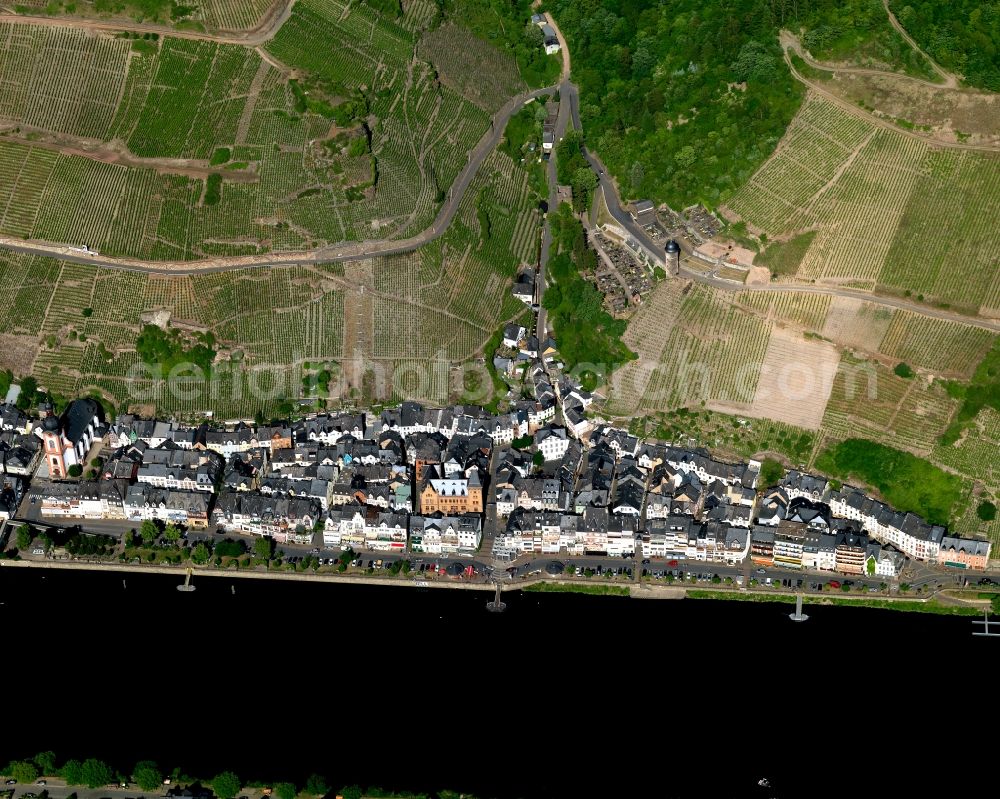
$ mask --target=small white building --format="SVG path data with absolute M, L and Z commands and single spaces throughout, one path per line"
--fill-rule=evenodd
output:
M 569 447 L 569 441 L 565 427 L 559 426 L 548 426 L 536 432 L 534 442 L 538 449 L 542 454 L 545 461 L 554 461 L 562 459 Z
M 545 23 L 540 26 L 542 31 L 544 43 L 545 51 L 548 55 L 554 54 L 560 52 L 560 46 L 557 34 L 551 25 Z

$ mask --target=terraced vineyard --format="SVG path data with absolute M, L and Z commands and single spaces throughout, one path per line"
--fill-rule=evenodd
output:
M 129 68 L 132 46 L 127 39 L 104 36 L 93 36 L 77 30 L 59 28 L 51 29 L 7 23 L 0 25 L 0 77 L 3 89 L 0 93 L 0 118 L 31 127 L 103 139 L 109 137 L 119 98 Z
M 893 320 L 879 346 L 880 351 L 889 356 L 943 374 L 965 378 L 969 377 L 990 348 L 994 337 L 988 331 L 957 323 L 927 318 L 905 311 L 896 311 Z
M 469 30 L 450 22 L 430 32 L 420 42 L 419 56 L 436 64 L 442 82 L 484 110 L 493 113 L 503 105 L 508 98 L 523 91 L 527 88 L 519 73 L 514 58 L 473 35 Z
M 454 223 L 441 238 L 407 254 L 336 264 L 248 269 L 176 277 L 105 270 L 0 252 L 4 329 L 38 343 L 18 371 L 33 371 L 42 385 L 64 396 L 96 389 L 115 404 L 155 405 L 165 411 L 197 412 L 212 408 L 227 416 L 251 416 L 262 407 L 272 410 L 280 400 L 301 395 L 304 364 L 342 364 L 347 372 L 358 355 L 358 380 L 347 387 L 369 391 L 365 370 L 378 374 L 383 398 L 401 392 L 395 381 L 430 380 L 438 402 L 449 399 L 450 366 L 474 358 L 498 327 L 525 311 L 510 291 L 518 265 L 536 262 L 541 221 L 527 171 L 497 151 L 486 160 L 463 199 Z M 210 385 L 172 387 L 156 381 L 138 362 L 134 344 L 143 324 L 153 321 L 192 332 L 212 332 L 219 354 Z M 163 253 L 191 245 L 181 200 L 197 183 L 175 175 L 164 177 L 165 193 L 156 200 L 161 210 L 159 227 L 153 230 L 152 247 Z M 98 207 L 92 215 L 66 216 L 63 230 L 75 236 L 97 229 L 103 211 Z M 57 156 L 53 170 L 82 162 L 115 178 L 128 173 L 124 167 Z M 266 380 L 266 402 L 262 406 L 250 389 Z M 34 156 L 29 147 L 23 148 L 22 161 Z M 78 182 L 99 172 L 77 175 Z M 0 365 L 11 358 L 0 352 Z
M 195 18 L 203 21 L 206 27 L 212 30 L 242 31 L 254 28 L 260 21 L 268 10 L 275 5 L 275 0 L 201 0 L 195 14 Z
M 680 299 L 673 291 L 656 305 L 657 311 L 675 315 L 672 321 L 655 313 L 643 314 L 634 333 L 630 330 L 624 340 L 639 353 L 640 359 L 625 366 L 616 376 L 615 387 L 622 395 L 612 403 L 613 413 L 629 413 L 644 409 L 676 408 L 711 400 L 740 403 L 750 403 L 755 394 L 759 372 L 741 367 L 763 362 L 771 329 L 760 317 L 741 311 L 708 288 L 694 284 Z M 642 351 L 643 342 L 651 342 L 653 352 L 659 351 L 655 360 Z M 630 399 L 637 404 L 627 406 Z
M 831 297 L 822 295 L 814 295 L 790 292 L 776 294 L 759 292 L 749 292 L 738 295 L 737 304 L 761 313 L 769 320 L 788 323 L 813 331 L 822 329 L 831 305 Z
M 1000 303 L 1000 272 L 997 257 L 1000 233 L 991 221 L 1000 216 L 1000 155 L 948 150 L 874 126 L 813 95 L 809 96 L 773 156 L 732 199 L 730 209 L 770 236 L 791 234 L 811 228 L 818 230 L 793 279 L 843 283 L 864 289 L 909 292 L 920 299 L 943 301 L 974 312 L 995 313 Z
M 180 21 L 200 23 L 206 30 L 221 32 L 240 32 L 255 29 L 279 0 L 201 0 L 196 4 L 184 6 L 184 13 Z M 88 0 L 65 3 L 65 12 L 77 16 L 132 21 L 136 16 L 135 6 L 123 4 L 117 7 Z M 63 11 L 59 4 L 54 4 L 47 0 L 22 0 L 10 6 L 18 13 L 56 15 Z M 155 7 L 143 6 L 141 16 L 148 21 L 168 25 L 176 21 L 171 18 L 171 11 L 178 6 L 165 5 L 159 12 L 159 18 Z
M 433 3 L 407 3 L 404 16 L 392 20 L 362 3 L 302 0 L 266 47 L 266 61 L 255 48 L 167 37 L 141 38 L 14 24 L 0 25 L 0 121 L 23 127 L 6 141 L 0 136 L 0 233 L 90 247 L 106 254 L 152 259 L 187 259 L 311 248 L 342 241 L 412 236 L 428 227 L 473 147 L 490 127 L 490 112 L 523 87 L 512 60 L 489 43 L 453 26 L 448 30 L 474 58 L 491 67 L 490 82 L 457 86 L 469 99 L 436 77 L 444 70 L 424 59 L 452 58 L 443 48 L 424 48 L 424 57 L 416 57 L 424 28 L 436 15 Z M 220 23 L 238 25 L 267 6 L 233 1 L 206 5 Z M 206 182 L 212 172 L 222 173 L 221 187 L 209 193 Z M 345 119 L 333 108 L 344 102 L 356 104 Z

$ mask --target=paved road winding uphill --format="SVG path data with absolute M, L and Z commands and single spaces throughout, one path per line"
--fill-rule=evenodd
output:
M 498 144 L 509 120 L 527 101 L 559 92 L 560 108 L 556 134 L 557 142 L 569 124 L 581 131 L 578 88 L 570 81 L 570 57 L 568 45 L 554 19 L 548 17 L 560 41 L 564 62 L 559 84 L 520 94 L 509 101 L 494 116 L 492 125 L 475 147 L 430 228 L 409 239 L 347 242 L 310 251 L 170 262 L 108 257 L 61 245 L 0 236 L 0 248 L 104 268 L 147 273 L 180 275 L 228 271 L 234 269 L 350 261 L 408 252 L 441 236 L 449 228 L 466 190 L 487 156 Z M 1000 333 L 1000 321 L 966 316 L 951 311 L 929 307 L 901 298 L 881 296 L 843 287 L 791 284 L 743 285 L 721 280 L 681 265 L 682 274 L 693 280 L 726 291 L 783 291 L 854 298 L 939 319 L 957 321 Z M 143 23 L 119 23 L 0 14 L 0 22 L 115 31 L 153 32 L 190 38 L 253 46 L 270 40 L 290 14 L 294 0 L 275 5 L 272 12 L 253 30 L 245 34 L 221 35 L 175 30 Z M 622 207 L 616 187 L 599 158 L 584 147 L 584 155 L 599 177 L 599 184 L 612 217 L 659 260 L 660 250 Z M 793 68 L 786 50 L 785 59 L 796 78 L 849 111 L 904 135 L 908 133 L 853 106 L 805 79 Z M 551 238 L 547 225 L 543 234 L 539 302 L 544 294 L 546 265 Z M 550 211 L 555 195 L 555 160 L 549 163 Z M 542 338 L 545 332 L 545 311 L 538 314 L 537 335 Z M 962 149 L 988 149 L 970 145 L 953 145 L 931 142 L 938 146 L 950 146 Z
M 470 184 L 485 159 L 499 143 L 509 120 L 528 101 L 555 93 L 557 87 L 551 86 L 520 94 L 510 100 L 494 115 L 493 124 L 470 153 L 467 163 L 452 185 L 448 195 L 431 226 L 415 236 L 406 239 L 345 242 L 310 251 L 227 257 L 190 261 L 149 261 L 100 255 L 64 245 L 0 236 L 0 248 L 22 253 L 51 257 L 70 262 L 126 271 L 176 275 L 211 273 L 236 269 L 351 261 L 411 251 L 443 235 L 450 225 Z
M 877 305 L 905 310 L 928 317 L 958 322 L 1000 333 L 1000 321 L 964 315 L 950 310 L 935 308 L 903 298 L 873 294 L 868 292 L 836 286 L 782 283 L 757 285 L 746 285 L 715 278 L 700 271 L 684 266 L 682 261 L 681 272 L 685 277 L 721 290 L 735 292 L 747 291 L 804 293 L 857 299 Z M 584 154 L 591 166 L 598 174 L 600 187 L 609 211 L 616 222 L 660 262 L 664 260 L 660 245 L 653 242 L 622 206 L 615 183 L 608 173 L 600 158 L 584 148 Z M 582 129 L 579 114 L 579 101 L 577 87 L 568 81 L 559 88 L 563 101 L 569 103 L 574 127 Z M 687 256 L 691 254 L 691 246 L 682 240 L 681 246 Z

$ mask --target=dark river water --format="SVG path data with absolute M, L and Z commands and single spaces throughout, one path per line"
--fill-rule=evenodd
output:
M 312 771 L 326 774 L 334 787 L 355 783 L 409 791 L 462 790 L 484 797 L 697 796 L 798 796 L 852 793 L 857 773 L 838 766 L 818 779 L 814 763 L 877 753 L 877 763 L 913 755 L 896 735 L 915 717 L 923 737 L 965 706 L 961 685 L 974 692 L 1000 653 L 999 639 L 973 638 L 970 619 L 807 605 L 810 621 L 793 624 L 786 605 L 704 601 L 649 601 L 561 594 L 505 594 L 508 611 L 490 615 L 479 592 L 195 578 L 196 592 L 178 593 L 174 576 L 57 572 L 0 568 L 6 670 L 1 758 L 13 758 L 53 749 L 59 758 L 98 756 L 126 771 L 143 758 L 202 777 L 230 768 L 246 780 L 302 782 Z M 913 770 L 895 768 L 880 775 L 899 791 Z M 771 790 L 756 785 L 761 776 L 770 779 Z

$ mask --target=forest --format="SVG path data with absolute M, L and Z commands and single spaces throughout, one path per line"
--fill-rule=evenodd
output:
M 575 372 L 587 390 L 592 390 L 603 382 L 607 374 L 625 362 L 637 357 L 621 340 L 627 324 L 625 320 L 613 318 L 603 307 L 603 297 L 592 282 L 587 281 L 581 273 L 593 272 L 597 264 L 597 254 L 587 244 L 583 228 L 568 204 L 563 203 L 552 215 L 554 247 L 558 252 L 549 262 L 549 277 L 554 281 L 546 291 L 543 303 L 549 314 L 560 353 L 568 371 Z
M 977 0 L 891 0 L 890 6 L 900 22 L 920 46 L 945 69 L 958 73 L 968 85 L 1000 92 L 1000 2 L 984 2 Z
M 716 208 L 747 180 L 773 150 L 800 105 L 804 88 L 792 78 L 783 61 L 777 33 L 784 28 L 802 35 L 804 44 L 819 58 L 840 58 L 852 52 L 908 73 L 927 74 L 927 65 L 892 29 L 880 0 L 551 0 L 549 7 L 570 43 L 574 80 L 581 88 L 581 118 L 589 147 L 601 155 L 627 199 L 650 198 L 679 209 L 697 202 Z M 995 62 L 995 47 L 996 14 L 968 12 L 970 31 L 974 23 L 980 61 Z M 961 17 L 963 11 L 951 12 L 945 0 L 926 0 L 936 15 Z M 988 73 L 987 65 L 976 66 L 976 76 Z M 909 25 L 910 12 L 899 12 Z M 961 0 L 959 7 L 979 5 Z

